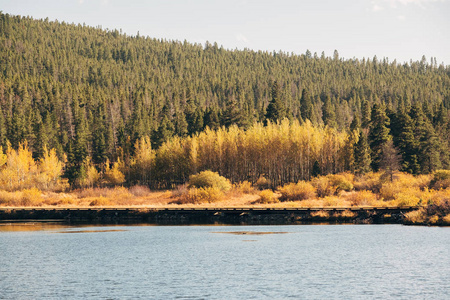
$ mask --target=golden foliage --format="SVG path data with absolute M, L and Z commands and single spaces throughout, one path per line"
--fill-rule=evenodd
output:
M 354 182 L 354 186 L 355 190 L 359 191 L 362 190 L 369 190 L 375 193 L 379 192 L 381 188 L 381 173 L 379 172 L 376 173 L 370 172 L 363 175 L 355 177 Z
M 412 224 L 421 224 L 425 223 L 426 219 L 426 213 L 424 209 L 423 208 L 418 210 L 409 212 L 405 214 L 405 220 Z
M 286 201 L 305 200 L 310 198 L 314 198 L 316 195 L 316 190 L 311 183 L 303 181 L 299 181 L 298 183 L 291 183 L 279 188 L 278 189 L 278 190 L 281 194 L 280 201 Z
M 199 174 L 189 176 L 189 182 L 188 189 L 193 187 L 198 188 L 214 188 L 218 189 L 222 191 L 227 191 L 231 189 L 231 184 L 229 180 L 224 177 L 219 175 L 217 172 L 214 172 L 207 170 L 199 173 Z
M 236 185 L 236 191 L 237 189 L 240 193 L 247 194 L 251 194 L 255 193 L 255 189 L 252 184 L 252 183 L 248 181 L 244 181 L 239 183 Z
M 311 183 L 316 189 L 317 195 L 321 197 L 329 196 L 337 194 L 341 191 L 351 191 L 353 188 L 352 180 L 353 182 L 353 175 L 346 173 L 339 174 L 331 174 L 324 176 L 320 176 L 312 180 Z
M 224 195 L 223 191 L 216 187 L 206 187 L 202 188 L 191 188 L 186 191 L 186 193 L 182 194 L 177 202 L 180 204 L 193 203 L 193 204 L 206 203 L 210 203 L 219 201 L 223 199 Z
M 276 197 L 274 192 L 272 190 L 268 189 L 267 189 L 259 192 L 259 196 L 260 198 L 255 202 L 257 203 L 266 204 L 275 203 L 279 202 L 278 198 Z
M 442 218 L 443 223 L 447 225 L 450 225 L 450 213 L 446 215 Z
M 106 161 L 105 166 L 104 178 L 106 183 L 112 185 L 117 185 L 121 184 L 125 182 L 125 178 L 124 174 L 120 171 L 119 167 L 121 162 L 120 163 L 120 159 L 118 159 L 118 161 L 113 163 L 112 167 L 111 169 L 109 160 Z
M 350 193 L 346 195 L 346 199 L 350 202 L 352 206 L 371 206 L 376 205 L 377 201 L 377 196 L 371 191 L 365 190 L 361 190 L 363 191 L 357 191 Z

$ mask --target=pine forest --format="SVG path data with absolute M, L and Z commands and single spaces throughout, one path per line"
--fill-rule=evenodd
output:
M 304 54 L 245 50 L 228 50 L 214 43 L 200 44 L 127 35 L 119 31 L 0 13 L 0 187 L 11 191 L 36 186 L 43 190 L 114 185 L 132 186 L 138 184 L 157 189 L 168 189 L 187 182 L 190 176 L 206 170 L 216 172 L 235 183 L 247 181 L 253 184 L 265 177 L 271 188 L 323 176 L 345 172 L 357 175 L 383 170 L 390 175 L 397 170 L 415 175 L 432 173 L 437 170 L 450 168 L 450 126 L 449 119 L 450 97 L 450 66 L 439 64 L 434 57 L 402 63 L 387 58 L 343 59 L 336 50 L 331 57 L 308 51 Z

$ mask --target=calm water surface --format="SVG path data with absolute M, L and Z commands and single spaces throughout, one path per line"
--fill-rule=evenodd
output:
M 67 227 L 28 226 L 34 230 L 18 231 L 19 227 L 0 226 L 0 299 L 282 299 L 286 298 L 305 299 L 450 299 L 450 228 L 426 227 L 411 227 L 395 225 L 301 225 L 297 226 L 139 226 Z M 228 234 L 237 231 L 252 231 L 246 234 Z M 251 232 L 264 232 L 269 234 L 258 235 Z M 287 232 L 282 234 L 271 234 L 271 232 Z

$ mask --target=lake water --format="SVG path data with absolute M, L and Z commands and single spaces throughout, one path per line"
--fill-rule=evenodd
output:
M 0 226 L 0 299 L 286 299 L 450 299 L 450 228 L 428 227 L 412 227 L 397 225 L 307 225 L 285 226 L 67 226 Z

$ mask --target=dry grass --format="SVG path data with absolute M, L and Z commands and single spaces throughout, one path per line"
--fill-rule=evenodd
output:
M 296 184 L 289 184 L 280 188 L 277 193 L 270 190 L 257 191 L 251 183 L 245 181 L 233 186 L 232 190 L 225 192 L 211 188 L 193 188 L 189 189 L 183 185 L 172 191 L 151 191 L 148 187 L 142 186 L 107 188 L 92 188 L 74 191 L 69 193 L 43 192 L 35 188 L 12 192 L 0 190 L 0 206 L 9 207 L 52 207 L 56 206 L 65 207 L 110 207 L 125 206 L 146 209 L 151 208 L 180 207 L 222 207 L 305 208 L 371 206 L 381 207 L 390 206 L 405 206 L 426 205 L 424 212 L 415 214 L 411 213 L 409 222 L 428 222 L 432 224 L 450 224 L 450 188 L 437 190 L 428 189 L 432 175 L 413 176 L 408 174 L 399 173 L 395 175 L 393 182 L 382 180 L 379 173 L 369 173 L 362 177 L 354 178 L 348 174 L 322 176 L 310 182 L 300 182 Z M 337 186 L 343 182 L 348 182 L 355 185 L 355 190 L 347 192 L 342 187 L 336 194 Z M 315 192 L 323 188 L 332 192 L 322 192 L 321 197 L 317 198 Z M 366 190 L 360 188 L 364 186 L 371 188 Z M 285 201 L 280 203 L 279 198 Z M 375 193 L 378 188 L 379 194 Z

